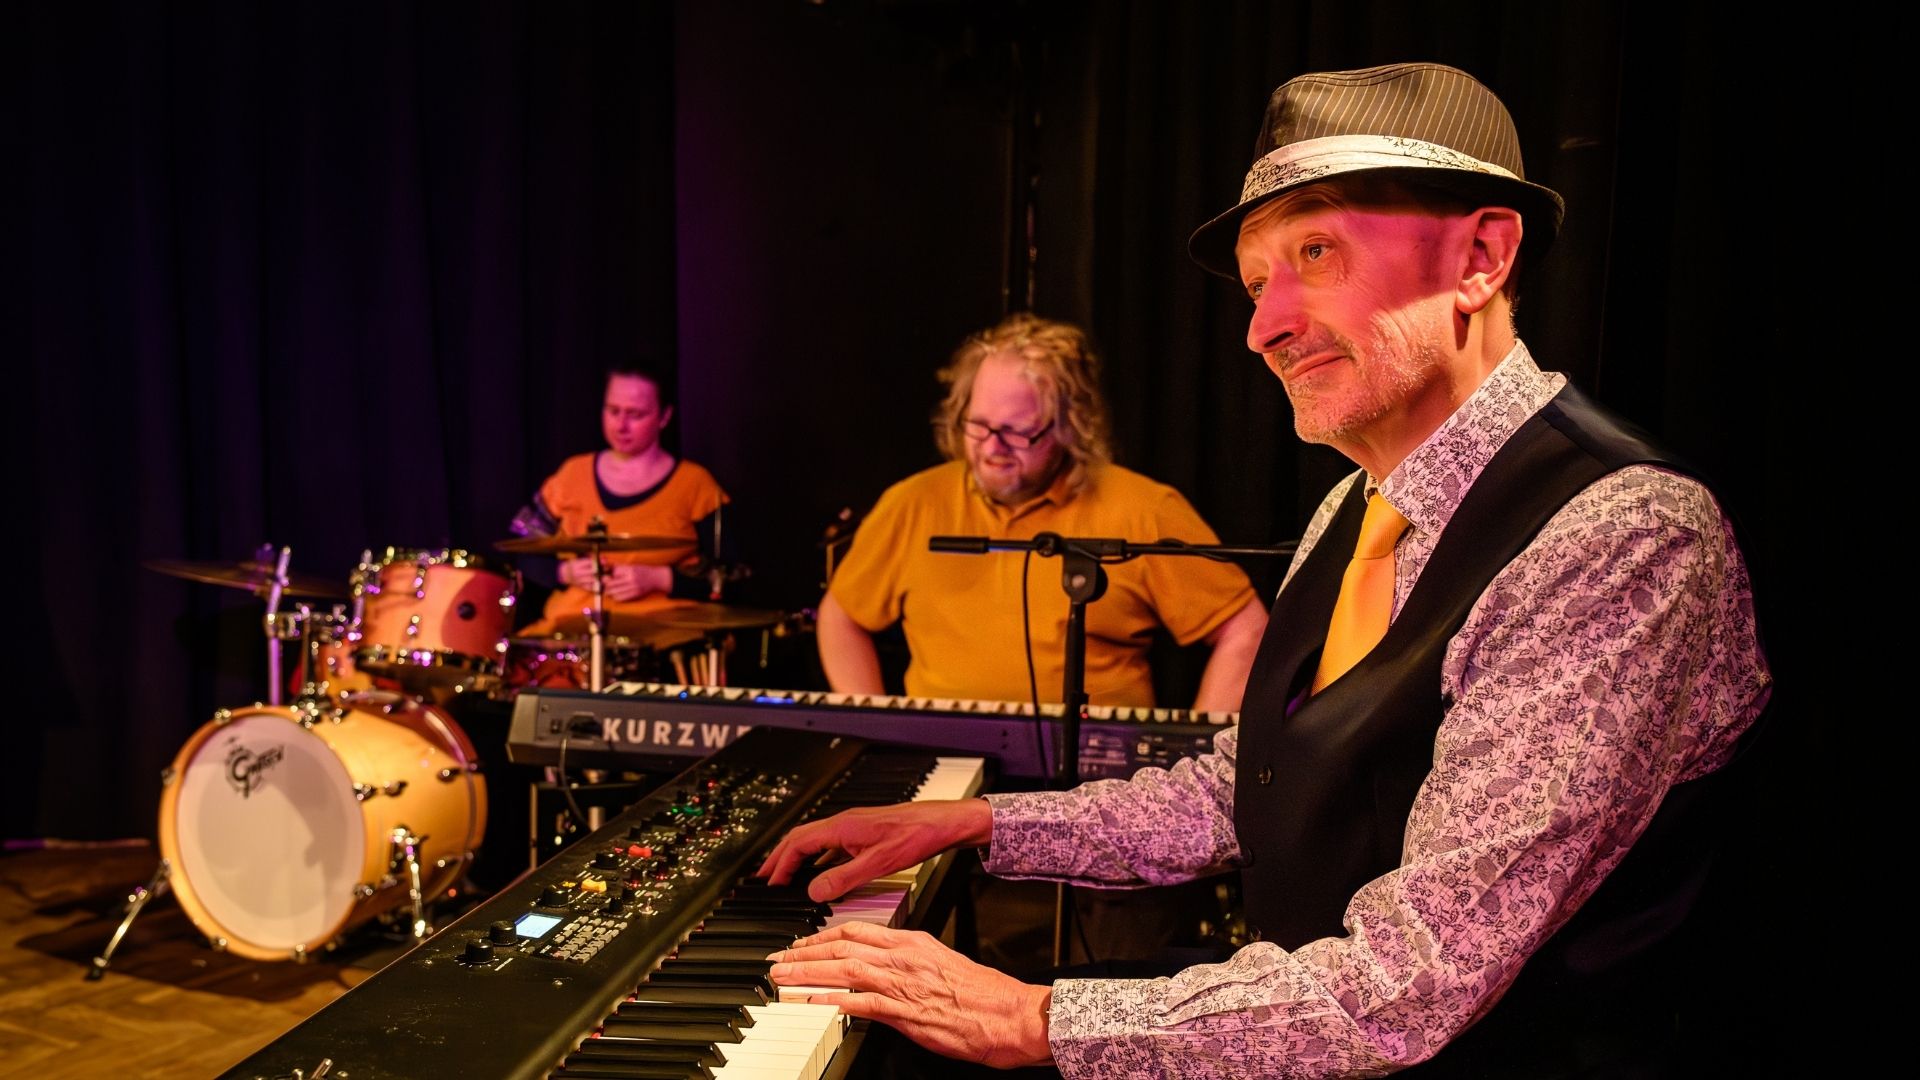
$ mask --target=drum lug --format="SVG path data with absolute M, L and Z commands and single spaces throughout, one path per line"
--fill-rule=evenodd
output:
M 160 777 L 160 781 L 163 788 L 171 784 L 175 778 L 175 769 L 170 765 L 161 770 Z
M 309 961 L 309 957 L 305 945 L 295 945 L 290 953 L 291 958 L 297 963 L 303 964 Z
M 233 718 L 233 710 L 226 708 L 219 708 L 213 713 L 212 720 L 213 723 L 223 725 L 229 723 Z
M 373 785 L 355 782 L 352 787 L 357 802 L 364 802 L 380 793 L 380 789 Z
M 209 938 L 209 944 L 212 949 L 217 952 L 223 953 L 227 951 L 229 943 L 227 939 L 217 935 Z
M 382 793 L 390 797 L 398 797 L 406 788 L 409 782 L 403 779 L 389 782 L 381 790 Z
M 364 900 L 370 898 L 377 892 L 377 888 L 372 885 L 363 883 L 355 886 L 353 890 L 354 897 L 358 900 Z
M 436 774 L 438 779 L 443 782 L 449 782 L 461 775 L 460 770 L 453 768 L 443 768 Z M 163 784 L 166 778 L 163 776 Z
M 418 637 L 421 618 L 418 614 L 409 616 L 408 625 L 405 632 L 410 637 Z M 424 599 L 424 593 L 417 594 L 416 599 Z

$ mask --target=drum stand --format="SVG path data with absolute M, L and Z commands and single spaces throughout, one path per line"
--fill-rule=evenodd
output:
M 407 871 L 408 892 L 412 915 L 410 933 L 414 940 L 423 941 L 433 933 L 433 928 L 426 915 L 427 902 L 424 893 L 421 869 L 420 846 L 426 838 L 414 835 L 403 826 L 392 829 L 390 840 L 392 852 L 389 858 L 389 876 L 404 864 Z
M 93 959 L 85 975 L 86 981 L 99 981 L 109 966 L 111 957 L 148 901 L 164 891 L 170 891 L 167 883 L 170 875 L 170 862 L 162 857 L 150 881 L 144 886 L 137 886 L 127 898 L 127 909 L 125 915 L 101 953 Z

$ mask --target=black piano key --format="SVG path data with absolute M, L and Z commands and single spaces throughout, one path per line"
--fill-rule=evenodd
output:
M 731 1023 L 715 1022 L 631 1021 L 622 1019 L 608 1019 L 601 1028 L 604 1037 L 661 1039 L 679 1041 L 703 1041 L 713 1043 L 736 1043 L 742 1040 L 740 1030 Z
M 726 1064 L 726 1056 L 720 1048 L 709 1042 L 615 1039 L 593 1037 L 582 1041 L 579 1047 L 569 1059 L 578 1054 L 597 1059 L 614 1059 L 670 1063 L 681 1062 L 716 1067 Z
M 736 1028 L 745 1029 L 754 1026 L 755 1022 L 741 1006 L 671 1002 L 646 1002 L 626 1001 L 618 1004 L 608 1020 L 678 1023 L 684 1022 L 703 1023 L 732 1023 Z
M 823 926 L 834 911 L 824 903 L 796 903 L 790 899 L 754 899 L 750 897 L 727 897 L 714 910 L 714 915 L 725 915 L 731 919 L 803 919 L 817 926 Z
M 766 973 L 772 965 L 764 962 L 754 967 L 731 964 L 696 963 L 668 960 L 649 976 L 648 983 L 662 985 L 751 986 L 759 989 L 772 1000 L 778 994 Z
M 584 1059 L 577 1061 L 568 1057 L 565 1064 L 549 1073 L 549 1076 L 577 1076 L 583 1080 L 712 1080 L 713 1069 L 693 1063 L 673 1063 L 669 1061 L 608 1061 L 604 1059 Z
M 745 901 L 757 900 L 768 901 L 781 901 L 800 906 L 819 905 L 807 893 L 804 886 L 791 883 L 779 885 L 757 879 L 748 879 L 737 884 L 726 899 Z M 804 865 L 795 873 L 809 871 L 809 867 Z M 816 874 L 821 868 L 815 868 L 810 871 Z
M 700 930 L 689 935 L 686 943 L 696 945 L 735 946 L 746 948 L 760 948 L 762 958 L 769 952 L 786 948 L 791 945 L 797 935 L 789 933 L 723 933 Z
M 641 984 L 632 995 L 634 1000 L 661 1002 L 675 1001 L 697 1004 L 760 1006 L 768 1003 L 769 998 L 755 986 L 747 985 L 725 986 L 708 986 L 657 984 L 649 982 Z
M 772 950 L 762 946 L 748 946 L 688 943 L 681 946 L 676 953 L 676 959 L 692 962 L 729 961 L 763 961 Z M 775 948 L 785 948 L 784 944 Z
M 700 929 L 704 933 L 718 935 L 751 934 L 785 934 L 789 940 L 812 933 L 820 925 L 810 920 L 769 917 L 754 917 L 716 914 L 704 921 Z

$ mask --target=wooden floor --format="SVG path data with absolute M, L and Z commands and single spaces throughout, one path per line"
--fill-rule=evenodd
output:
M 85 974 L 117 924 L 126 894 L 149 878 L 158 859 L 150 845 L 15 852 L 0 857 L 0 1076 L 55 1080 L 112 1077 L 215 1077 L 345 992 L 403 950 L 378 927 L 363 928 L 333 955 L 304 964 L 257 962 L 211 951 L 177 904 L 165 896 L 147 905 L 116 953 L 102 981 L 86 981 Z

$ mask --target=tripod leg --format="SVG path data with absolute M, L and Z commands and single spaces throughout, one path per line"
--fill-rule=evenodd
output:
M 148 901 L 165 888 L 170 872 L 170 863 L 162 857 L 150 881 L 144 886 L 137 886 L 128 897 L 128 910 L 100 955 L 93 959 L 85 976 L 87 981 L 98 981 L 107 969 L 112 955 Z

